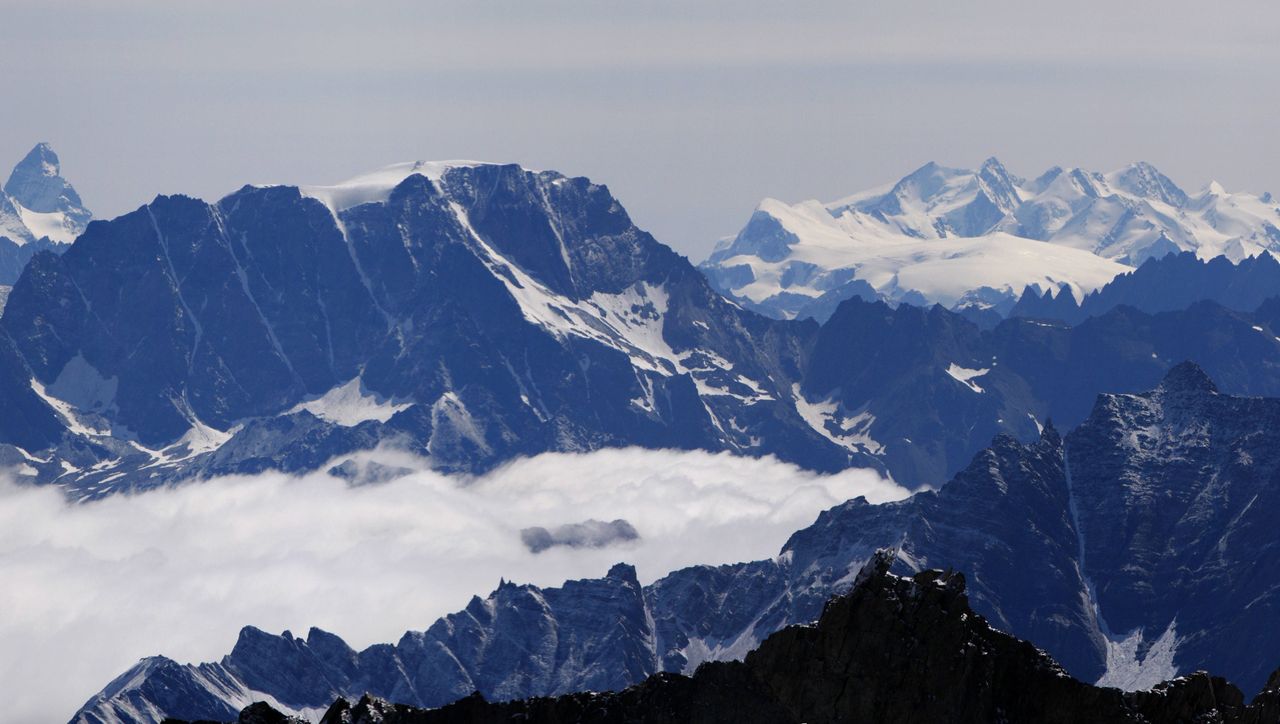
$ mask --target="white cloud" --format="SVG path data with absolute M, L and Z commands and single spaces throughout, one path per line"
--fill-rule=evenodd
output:
M 549 454 L 514 462 L 485 476 L 464 480 L 423 471 L 422 461 L 390 450 L 370 454 L 363 460 L 421 471 L 390 482 L 353 487 L 328 475 L 233 477 L 72 506 L 55 490 L 0 482 L 0 665 L 0 697 L 12 722 L 65 719 L 98 689 L 141 657 L 159 652 L 181 661 L 212 660 L 229 650 L 241 625 L 302 633 L 312 624 L 339 634 L 355 647 L 396 639 L 406 630 L 427 628 L 438 616 L 462 608 L 472 594 L 488 594 L 500 577 L 551 587 L 571 578 L 598 577 L 617 561 L 634 563 L 644 583 L 682 566 L 764 558 L 774 555 L 792 531 L 810 524 L 819 511 L 861 494 L 876 502 L 905 497 L 905 491 L 866 469 L 819 476 L 769 458 L 756 460 L 719 454 L 622 449 L 583 454 Z M 626 519 L 638 530 L 639 540 L 602 548 L 554 547 L 534 556 L 521 541 L 520 530 L 533 526 L 555 527 L 590 520 Z

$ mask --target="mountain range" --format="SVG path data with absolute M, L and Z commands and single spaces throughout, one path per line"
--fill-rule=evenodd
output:
M 61 175 L 59 158 L 48 143 L 38 143 L 15 167 L 0 193 L 0 310 L 2 310 L 8 286 L 12 285 L 32 256 L 40 250 L 61 251 L 85 230 L 92 215 L 84 206 L 77 192 Z
M 661 672 L 693 673 L 702 661 L 740 659 L 780 628 L 815 621 L 829 597 L 846 592 L 878 548 L 892 548 L 900 575 L 943 566 L 964 572 L 973 608 L 999 629 L 1035 643 L 1081 680 L 1139 690 L 1193 668 L 1206 668 L 1258 690 L 1275 664 L 1258 652 L 1280 649 L 1273 632 L 1276 538 L 1265 520 L 1280 479 L 1280 264 L 1263 249 L 1267 231 L 1221 236 L 1269 197 L 1241 197 L 1214 212 L 1145 165 L 1105 175 L 1066 172 L 1025 183 L 991 162 L 969 175 L 935 167 L 880 194 L 843 201 L 833 219 L 867 218 L 909 239 L 890 287 L 852 273 L 822 295 L 822 323 L 725 298 L 716 266 L 697 267 L 637 227 L 607 188 L 582 177 L 460 160 L 399 164 L 335 186 L 247 186 L 215 202 L 166 195 L 116 219 L 90 222 L 72 243 L 36 250 L 19 274 L 0 316 L 0 459 L 24 483 L 58 486 L 74 502 L 230 473 L 325 471 L 363 483 L 345 457 L 383 444 L 409 450 L 443 472 L 480 473 L 521 455 L 632 446 L 770 455 L 814 471 L 873 468 L 920 492 L 904 502 L 874 506 L 859 498 L 825 512 L 771 560 L 671 572 L 648 585 L 622 563 L 601 578 L 546 588 L 508 583 L 426 629 L 359 652 L 325 631 L 275 636 L 248 626 L 221 662 L 193 665 L 147 658 L 84 705 L 75 722 L 136 722 L 173 717 L 229 719 L 253 700 L 316 719 L 336 698 L 375 695 L 414 706 L 441 706 L 477 691 L 493 701 L 627 688 Z M 4 197 L 78 224 L 88 220 L 50 149 L 40 145 L 15 172 Z M 766 230 L 738 239 L 782 265 L 802 243 Z M 1172 208 L 1194 235 L 1150 234 L 1141 221 Z M 1119 207 L 1134 212 L 1092 247 L 1079 235 Z M 1045 210 L 1091 179 L 1068 221 Z M 955 287 L 942 296 L 901 285 L 929 277 Z
M 183 665 L 161 657 L 145 659 L 88 702 L 73 722 L 129 722 L 156 715 L 230 720 L 251 701 L 264 700 L 283 710 L 317 715 L 338 697 L 376 696 L 416 706 L 439 707 L 477 691 L 491 701 L 627 688 L 661 671 L 693 673 L 704 661 L 740 659 L 776 630 L 817 620 L 829 596 L 847 592 L 879 548 L 893 549 L 893 569 L 907 575 L 942 566 L 964 573 L 972 606 L 996 628 L 1036 643 L 1078 679 L 1128 690 L 1144 689 L 1184 672 L 1207 668 L 1253 690 L 1261 689 L 1276 666 L 1280 537 L 1268 517 L 1280 500 L 1280 399 L 1223 395 L 1197 365 L 1177 364 L 1149 393 L 1099 395 L 1087 420 L 1063 438 L 1051 424 L 1029 444 L 1002 434 L 947 485 L 900 502 L 877 505 L 856 498 L 823 513 L 813 525 L 794 534 L 774 559 L 725 566 L 684 568 L 642 587 L 632 567 L 618 564 L 603 579 L 574 581 L 554 590 L 509 583 L 422 631 L 357 652 L 333 635 L 313 628 L 304 639 L 245 628 L 231 653 L 216 664 Z
M 823 321 L 841 300 L 852 297 L 1007 312 L 1029 286 L 1039 294 L 1065 289 L 1078 300 L 1130 268 L 1174 252 L 1192 251 L 1204 259 L 1223 256 L 1234 262 L 1280 248 L 1280 203 L 1269 194 L 1228 193 L 1216 182 L 1191 196 L 1149 164 L 1139 162 L 1108 174 L 1055 167 L 1032 181 L 1015 177 L 994 157 L 976 170 L 949 168 L 929 163 L 890 186 L 863 192 L 831 203 L 763 201 L 737 236 L 724 240 L 701 266 L 718 290 L 753 309 L 777 318 L 813 317 Z
M 1162 683 L 1147 691 L 1126 692 L 1090 686 L 1070 677 L 1045 653 L 993 628 L 968 605 L 963 574 L 938 570 L 922 571 L 909 578 L 890 574 L 892 556 L 881 550 L 860 571 L 849 593 L 830 600 L 815 625 L 790 627 L 773 634 L 741 662 L 709 662 L 690 675 L 657 674 L 621 692 L 589 692 L 492 704 L 477 693 L 439 709 L 414 708 L 365 695 L 356 703 L 339 697 L 322 716 L 319 724 L 479 724 L 487 722 L 751 722 L 794 724 L 801 722 L 898 722 L 941 721 L 985 724 L 992 721 L 1173 723 L 1178 722 L 1246 722 L 1260 724 L 1280 721 L 1280 670 L 1271 676 L 1265 689 L 1247 706 L 1242 693 L 1227 681 L 1201 672 Z M 236 724 L 297 724 L 301 723 L 261 702 L 241 710 Z
M 1019 317 L 987 330 L 946 309 L 847 300 L 826 322 L 770 320 L 723 299 L 688 261 L 634 226 L 608 189 L 584 179 L 497 165 L 463 162 L 403 164 L 333 187 L 246 187 L 215 203 L 166 196 L 115 220 L 94 222 L 64 254 L 38 253 L 17 281 L 0 320 L 0 457 L 25 480 L 61 486 L 76 500 L 218 474 L 341 468 L 341 455 L 387 443 L 406 447 L 445 471 L 483 471 L 519 455 L 633 445 L 772 455 L 816 471 L 871 466 L 912 487 L 937 485 L 961 469 L 998 432 L 1031 438 L 1046 415 L 1070 425 L 1083 419 L 1094 394 L 1143 390 L 1181 359 L 1197 360 L 1232 394 L 1280 394 L 1280 323 L 1268 309 L 1233 310 L 1208 301 L 1150 315 L 1122 305 L 1077 325 Z M 1266 264 L 1243 262 L 1231 274 Z M 1265 278 L 1246 301 L 1266 292 Z

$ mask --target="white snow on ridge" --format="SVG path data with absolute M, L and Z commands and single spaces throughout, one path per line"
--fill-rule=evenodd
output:
M 1138 656 L 1138 649 L 1144 641 L 1143 629 L 1137 629 L 1124 636 L 1119 636 L 1105 632 L 1107 655 L 1106 669 L 1102 677 L 1096 682 L 1096 686 L 1117 688 L 1127 691 L 1132 691 L 1148 689 L 1161 682 L 1175 678 L 1179 672 L 1174 660 L 1179 642 L 1176 632 L 1176 621 L 1172 621 L 1158 639 L 1151 643 L 1145 656 Z
M 866 410 L 854 415 L 846 415 L 838 402 L 833 399 L 817 402 L 807 401 L 797 383 L 792 389 L 796 409 L 798 413 L 814 430 L 834 443 L 852 452 L 863 452 L 875 455 L 883 453 L 884 446 L 870 436 L 869 430 L 876 417 Z M 832 430 L 831 425 L 835 425 L 836 431 Z
M 697 349 L 677 353 L 663 337 L 670 299 L 665 286 L 641 282 L 615 294 L 595 292 L 585 300 L 573 300 L 554 292 L 490 246 L 471 224 L 465 209 L 451 201 L 451 209 L 471 238 L 481 259 L 517 302 L 525 319 L 562 339 L 571 336 L 594 340 L 626 353 L 638 370 L 663 376 L 690 374 L 701 395 L 721 395 L 736 396 L 750 403 L 774 399 L 757 382 L 743 377 L 737 381 L 750 390 L 750 395 L 741 395 L 718 385 L 708 377 L 730 372 L 733 365 L 711 350 Z M 632 401 L 640 409 L 652 409 L 653 400 L 647 397 Z M 650 384 L 639 378 L 641 386 L 651 391 Z
M 1189 250 L 1206 259 L 1223 255 L 1235 261 L 1267 251 L 1280 252 L 1280 204 L 1268 194 L 1228 193 L 1215 183 L 1197 194 L 1186 194 L 1149 164 L 1137 163 L 1108 174 L 1056 167 L 1032 182 L 1012 176 L 993 158 L 977 171 L 928 164 L 894 184 L 826 204 L 811 200 L 792 204 L 765 198 L 739 235 L 722 241 L 703 267 L 719 285 L 780 317 L 805 311 L 804 297 L 818 298 L 857 279 L 866 282 L 885 300 L 955 305 L 1012 303 L 1028 286 L 1042 292 L 1066 288 L 1078 299 L 1149 258 Z
M 75 434 L 89 437 L 108 435 L 112 432 L 109 427 L 103 426 L 81 417 L 78 410 L 72 405 L 48 392 L 45 386 L 32 376 L 31 387 L 33 391 L 55 410 L 58 415 L 62 417 L 69 431 Z
M 742 661 L 748 653 L 757 648 L 760 642 L 755 635 L 755 621 L 733 640 L 709 645 L 705 639 L 699 637 L 691 638 L 686 646 L 678 652 L 685 656 L 686 662 L 682 670 L 683 675 L 691 675 L 703 663 L 710 661 Z
M 848 213 L 836 219 L 816 200 L 790 206 L 768 199 L 759 208 L 770 215 L 798 239 L 785 258 L 771 263 L 749 253 L 723 258 L 717 264 L 724 267 L 744 265 L 751 269 L 755 280 L 733 291 L 757 303 L 783 291 L 817 298 L 830 289 L 823 273 L 804 281 L 784 279 L 794 264 L 811 265 L 819 270 L 853 269 L 855 278 L 862 279 L 888 298 L 898 298 L 912 291 L 950 308 L 969 292 L 986 287 L 1015 297 L 1029 286 L 1045 291 L 1066 286 L 1078 299 L 1132 268 L 1086 251 L 1001 233 L 978 237 L 921 239 L 894 233 L 869 222 L 869 216 Z
M 19 213 L 22 222 L 30 231 L 36 239 L 46 237 L 57 243 L 68 244 L 74 242 L 78 234 L 73 222 L 68 219 L 66 214 L 62 212 L 41 213 L 27 209 L 14 200 L 13 205 Z
M 304 410 L 322 419 L 346 427 L 354 427 L 363 422 L 372 420 L 385 423 L 398 412 L 412 406 L 406 403 L 397 404 L 365 389 L 361 377 L 357 377 L 332 389 L 320 397 L 300 403 L 285 414 L 293 414 Z
M 329 186 L 308 185 L 297 187 L 302 195 L 319 200 L 336 213 L 367 203 L 385 203 L 393 189 L 412 175 L 421 175 L 433 181 L 439 181 L 450 168 L 496 165 L 492 163 L 466 160 L 448 161 L 419 161 L 394 164 L 372 172 L 358 176 L 338 184 Z
M 982 376 L 990 372 L 990 368 L 973 369 L 965 368 L 951 362 L 946 371 L 947 374 L 976 393 L 982 394 L 986 391 L 973 380 Z

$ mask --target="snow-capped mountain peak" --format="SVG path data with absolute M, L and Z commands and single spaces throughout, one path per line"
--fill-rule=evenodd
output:
M 826 205 L 806 201 L 792 206 L 772 199 L 762 203 L 733 241 L 721 244 L 702 267 L 720 291 L 759 311 L 781 318 L 812 316 L 822 320 L 843 299 L 854 296 L 988 308 L 1008 306 L 1029 286 L 1040 291 L 1066 287 L 1079 297 L 1147 259 L 1181 251 L 1194 251 L 1204 259 L 1224 255 L 1235 261 L 1269 250 L 1280 250 L 1280 209 L 1267 197 L 1228 192 L 1216 183 L 1194 198 L 1148 162 L 1137 162 L 1106 174 L 1075 168 L 1053 167 L 1032 181 L 1021 180 L 992 156 L 976 170 L 950 168 L 931 161 L 889 186 L 855 194 Z M 1027 242 L 1048 242 L 1054 249 Z
M 1142 198 L 1158 200 L 1178 209 L 1187 203 L 1188 195 L 1172 181 L 1147 162 L 1136 162 L 1105 177 L 1110 186 L 1118 190 Z
M 4 193 L 22 210 L 24 221 L 36 237 L 46 236 L 59 243 L 70 243 L 84 228 L 91 215 L 84 207 L 81 198 L 72 185 L 61 176 L 60 159 L 49 144 L 42 142 L 35 146 L 13 170 L 4 187 Z
M 12 284 L 27 262 L 36 251 L 47 248 L 57 250 L 68 245 L 84 231 L 92 215 L 84 206 L 78 193 L 62 176 L 59 158 L 48 143 L 43 142 L 36 145 L 15 167 L 0 193 L 0 285 Z

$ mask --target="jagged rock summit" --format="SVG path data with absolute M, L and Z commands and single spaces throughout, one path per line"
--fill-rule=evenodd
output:
M 1157 389 L 1165 394 L 1197 396 L 1207 394 L 1218 394 L 1217 386 L 1205 371 L 1198 365 L 1193 362 L 1186 361 L 1176 365 L 1169 370 Z

